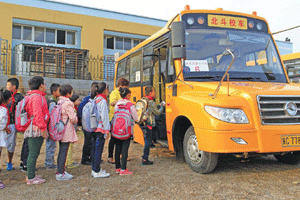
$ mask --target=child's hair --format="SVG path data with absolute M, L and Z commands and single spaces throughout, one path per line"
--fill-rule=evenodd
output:
M 61 96 L 66 96 L 67 94 L 71 94 L 73 89 L 74 88 L 70 85 L 68 84 L 64 84 L 59 87 L 59 91 Z
M 98 94 L 102 94 L 108 87 L 108 84 L 104 82 L 99 82 L 101 83 L 96 84 L 92 87 L 91 94 L 91 98 L 94 99 Z
M 153 91 L 153 87 L 151 86 L 146 86 L 145 89 L 145 95 L 147 96 Z
M 129 86 L 129 81 L 128 80 L 124 78 L 120 78 L 117 83 L 117 87 L 123 86 L 124 88 L 124 86 L 127 87 Z
M 91 88 L 95 85 L 99 84 L 97 83 L 99 82 L 94 82 L 91 84 Z
M 0 89 L 0 104 L 6 103 L 11 97 L 11 92 L 9 90 L 5 89 Z
M 19 80 L 16 78 L 11 78 L 6 81 L 9 82 L 10 82 L 12 86 L 16 86 L 16 89 L 20 88 L 19 87 Z
M 52 85 L 51 83 L 50 90 L 50 91 L 52 95 L 54 91 L 55 92 L 60 86 L 61 85 L 57 83 L 53 83 Z
M 44 78 L 40 76 L 36 76 L 34 77 L 31 79 L 30 79 L 28 83 L 29 85 L 30 90 L 38 90 L 41 85 L 44 85 Z
M 78 99 L 79 99 L 79 95 L 74 94 L 70 99 L 73 103 L 74 102 Z
M 126 88 L 121 88 L 119 89 L 120 93 L 120 95 L 123 99 L 124 98 L 129 94 L 131 93 L 130 89 Z

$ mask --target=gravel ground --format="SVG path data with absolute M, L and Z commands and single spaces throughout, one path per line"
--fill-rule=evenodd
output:
M 0 190 L 0 199 L 48 199 L 300 199 L 300 173 L 299 166 L 291 166 L 278 163 L 272 156 L 253 159 L 246 163 L 242 163 L 237 160 L 230 157 L 221 158 L 215 171 L 211 174 L 204 175 L 195 173 L 183 162 L 177 161 L 174 154 L 166 149 L 159 146 L 151 150 L 151 159 L 155 162 L 153 166 L 140 166 L 141 156 L 143 147 L 138 144 L 132 143 L 130 147 L 129 155 L 131 159 L 128 163 L 128 168 L 134 172 L 134 175 L 122 177 L 114 173 L 115 170 L 114 165 L 107 163 L 107 141 L 103 156 L 104 162 L 101 167 L 112 174 L 109 178 L 101 179 L 95 179 L 91 177 L 91 167 L 82 165 L 75 169 L 70 169 L 67 171 L 74 175 L 74 179 L 70 181 L 55 181 L 55 170 L 48 170 L 43 167 L 45 155 L 45 145 L 43 145 L 38 161 L 38 173 L 48 180 L 46 183 L 39 185 L 27 186 L 25 180 L 25 173 L 18 169 L 22 140 L 22 135 L 18 134 L 16 153 L 14 159 L 14 165 L 17 169 L 9 172 L 6 169 L 6 149 L 3 150 L 3 154 L 1 160 L 1 166 L 0 179 L 6 184 L 5 188 Z M 79 133 L 79 142 L 74 145 L 74 161 L 80 162 L 81 152 L 83 141 L 83 135 Z

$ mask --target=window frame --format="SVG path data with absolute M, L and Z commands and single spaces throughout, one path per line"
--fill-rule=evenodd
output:
M 33 42 L 41 44 L 58 45 L 62 45 L 74 47 L 77 46 L 77 41 L 78 33 L 77 31 L 61 29 L 44 27 L 42 26 L 35 26 L 23 24 L 13 23 L 12 26 L 12 32 L 13 30 L 13 26 L 20 26 L 21 28 L 21 38 L 19 39 L 12 38 L 13 40 L 17 40 Z M 35 29 L 37 28 L 43 28 L 44 32 L 44 42 L 35 41 Z M 54 43 L 50 43 L 46 42 L 46 33 L 47 29 L 50 29 L 55 30 L 55 41 Z M 63 31 L 65 31 L 65 44 L 58 44 L 57 41 L 57 32 L 58 30 Z M 25 27 L 31 27 L 31 39 L 29 40 L 24 40 L 23 36 L 24 28 Z M 75 34 L 74 38 L 75 40 L 75 44 L 68 44 L 68 39 L 67 37 L 69 32 L 71 32 Z M 13 33 L 12 34 L 13 36 Z

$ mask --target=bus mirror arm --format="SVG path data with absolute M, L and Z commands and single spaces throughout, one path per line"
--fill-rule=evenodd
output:
M 220 81 L 218 86 L 213 94 L 211 93 L 210 92 L 209 96 L 212 96 L 213 99 L 215 99 L 219 91 L 223 81 L 228 73 L 234 61 L 235 57 L 231 50 L 230 49 L 226 49 L 223 54 L 224 55 L 230 55 L 232 56 L 232 60 L 226 71 L 223 76 L 221 80 Z M 227 76 L 228 86 L 228 96 L 229 94 L 229 76 Z
M 168 88 L 169 89 L 173 88 L 177 80 L 178 80 L 187 85 L 191 87 L 192 90 L 193 88 L 193 86 L 186 82 L 180 79 L 179 78 L 179 77 L 183 71 L 184 67 L 184 59 L 181 59 L 181 64 L 182 66 L 180 71 L 172 85 L 169 85 Z

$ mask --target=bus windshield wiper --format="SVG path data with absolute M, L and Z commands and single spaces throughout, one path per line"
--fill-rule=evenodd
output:
M 262 79 L 258 77 L 254 77 L 248 76 L 246 77 L 231 77 L 228 79 L 236 79 L 247 80 L 251 81 L 252 80 L 262 80 Z
M 220 76 L 215 76 L 207 75 L 204 75 L 200 76 L 195 76 L 189 77 L 185 77 L 185 79 L 214 79 L 222 77 Z

